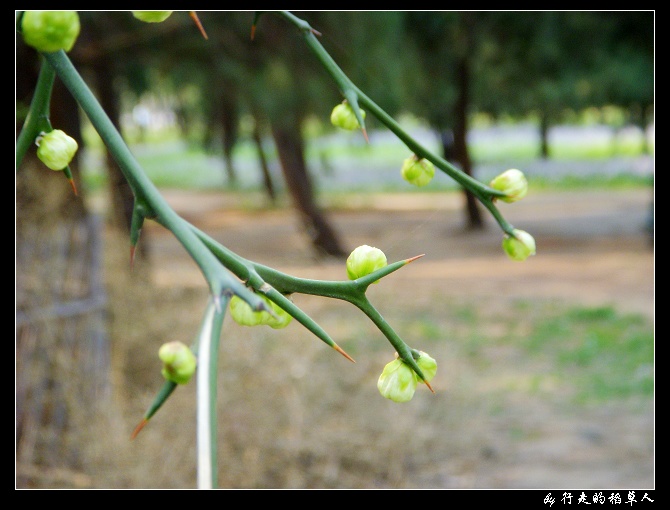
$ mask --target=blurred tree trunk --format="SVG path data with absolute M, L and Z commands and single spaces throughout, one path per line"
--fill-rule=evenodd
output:
M 272 134 L 275 142 L 285 179 L 304 228 L 311 241 L 313 246 L 320 254 L 341 257 L 346 255 L 335 232 L 314 201 L 313 189 L 304 158 L 303 143 L 298 121 L 291 123 L 278 124 L 273 122 L 272 127 Z
M 237 140 L 239 117 L 237 110 L 236 99 L 231 87 L 225 86 L 223 92 L 220 96 L 220 122 L 222 129 L 222 143 L 225 167 L 228 182 L 231 186 L 235 186 L 238 182 L 237 173 L 234 167 L 232 153 Z
M 642 143 L 641 152 L 644 154 L 652 154 L 652 150 L 649 142 L 647 130 L 653 122 L 653 104 L 646 104 L 636 104 L 628 109 L 632 124 L 639 128 L 642 133 Z
M 458 97 L 455 106 L 455 121 L 453 147 L 454 160 L 458 162 L 463 172 L 470 176 L 473 176 L 472 167 L 472 163 L 468 152 L 467 139 L 468 126 L 467 121 L 468 116 L 470 75 L 468 56 L 467 55 L 460 58 L 458 65 L 457 81 L 458 93 Z M 464 190 L 466 201 L 466 228 L 473 230 L 484 229 L 484 224 L 481 212 L 476 198 L 471 192 Z
M 450 162 L 454 160 L 454 134 L 453 129 L 441 128 L 438 130 L 438 134 L 442 151 L 442 155 L 444 159 Z
M 549 115 L 543 111 L 540 118 L 540 157 L 545 160 L 549 158 L 549 145 L 548 141 L 549 121 Z
M 76 194 L 62 171 L 52 171 L 38 159 L 35 145 L 29 147 L 15 175 L 15 296 L 16 312 L 15 345 L 16 374 L 15 381 L 15 454 L 18 486 L 24 488 L 53 488 L 63 480 L 80 478 L 93 459 L 81 446 L 81 429 L 92 428 L 103 408 L 108 409 L 108 344 L 104 329 L 107 303 L 99 281 L 99 228 L 86 207 L 80 169 L 82 138 L 78 104 L 57 76 L 52 89 L 48 116 L 52 127 L 64 131 L 76 140 L 80 148 L 69 165 L 76 188 Z M 17 136 L 26 119 L 21 115 L 32 102 L 41 59 L 36 51 L 17 41 L 16 56 L 16 130 Z M 67 473 L 59 482 L 48 474 L 56 471 Z
M 276 194 L 274 186 L 267 162 L 267 160 L 263 146 L 259 119 L 256 114 L 254 117 L 254 124 L 252 136 L 257 150 L 258 157 L 263 179 L 263 186 L 272 204 L 275 204 L 276 200 Z

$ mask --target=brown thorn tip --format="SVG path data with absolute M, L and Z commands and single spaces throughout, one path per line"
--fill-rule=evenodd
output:
M 434 390 L 428 381 L 424 380 L 424 382 L 426 385 L 430 390 L 434 395 L 435 393 L 435 391 Z
M 367 132 L 365 128 L 362 128 L 362 132 L 365 139 L 367 144 L 369 144 L 369 140 Z
M 316 36 L 322 36 L 322 33 L 312 28 L 310 29 L 312 33 Z
M 334 343 L 333 348 L 349 360 L 354 363 L 356 363 L 354 359 L 350 356 L 341 348 L 336 344 L 335 345 Z
M 255 35 L 256 26 L 254 23 L 251 28 L 251 37 L 250 37 L 253 42 Z
M 78 196 L 78 192 L 76 186 L 76 185 L 73 179 L 68 179 L 69 182 L 72 188 L 75 195 L 76 196 Z
M 208 40 L 208 37 L 198 17 L 196 12 L 194 11 L 189 11 L 189 14 L 192 19 L 195 23 L 205 40 Z
M 424 256 L 425 256 L 425 254 L 421 254 L 416 256 L 415 256 L 405 260 L 405 263 L 408 264 L 413 261 Z
M 135 245 L 131 245 L 130 248 L 130 266 L 131 270 L 132 270 L 134 266 L 135 252 Z
M 148 421 L 145 417 L 137 426 L 133 432 L 130 439 L 132 440 L 135 439 L 135 438 L 148 422 Z

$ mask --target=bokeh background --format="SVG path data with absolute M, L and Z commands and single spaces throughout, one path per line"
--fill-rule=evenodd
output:
M 222 336 L 219 382 L 219 486 L 223 488 L 654 488 L 654 11 L 583 12 L 333 11 L 294 13 L 320 32 L 319 41 L 356 85 L 397 120 L 418 141 L 483 183 L 510 167 L 522 169 L 531 183 L 528 198 L 500 208 L 509 222 L 535 235 L 539 254 L 522 264 L 507 260 L 499 245 L 503 235 L 488 212 L 444 173 L 420 190 L 403 181 L 398 170 L 410 151 L 369 114 L 366 119 L 369 144 L 359 132 L 341 132 L 329 124 L 330 111 L 343 97 L 295 27 L 277 12 L 198 11 L 208 37 L 204 39 L 186 10 L 158 24 L 143 24 L 126 11 L 82 11 L 82 32 L 69 56 L 123 135 L 142 167 L 179 214 L 240 255 L 299 276 L 342 280 L 346 255 L 360 243 L 381 247 L 391 261 L 426 255 L 367 291 L 372 302 L 411 346 L 428 352 L 439 362 L 434 395 L 421 388 L 410 403 L 397 404 L 380 397 L 375 382 L 394 350 L 361 312 L 344 303 L 307 295 L 293 297 L 358 362 L 353 366 L 295 323 L 280 331 L 239 326 L 227 317 Z M 30 152 L 16 177 L 16 488 L 195 488 L 195 383 L 179 388 L 136 439 L 129 438 L 162 383 L 157 350 L 164 341 L 195 339 L 208 298 L 207 284 L 173 235 L 151 222 L 144 228 L 133 268 L 129 267 L 128 228 L 134 195 L 67 89 L 56 79 L 50 120 L 81 142 L 73 168 L 78 195 L 60 173 L 45 171 Z M 16 32 L 16 133 L 25 119 L 41 62 Z

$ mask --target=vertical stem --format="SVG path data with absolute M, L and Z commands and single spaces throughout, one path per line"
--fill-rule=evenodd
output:
M 198 340 L 197 400 L 197 484 L 199 489 L 211 489 L 215 488 L 218 476 L 217 469 L 217 415 L 216 411 L 217 395 L 217 384 L 218 354 L 221 330 L 224 317 L 224 311 L 218 312 L 215 302 L 211 298 L 206 310 Z M 225 310 L 229 301 L 224 295 L 224 301 L 221 305 L 221 310 Z

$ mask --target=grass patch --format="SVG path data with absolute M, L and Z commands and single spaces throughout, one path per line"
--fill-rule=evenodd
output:
M 576 401 L 584 403 L 636 396 L 652 397 L 654 388 L 654 337 L 652 325 L 643 316 L 631 314 L 618 314 L 612 307 L 580 308 L 534 317 L 530 334 L 522 338 L 521 344 L 533 355 L 540 355 L 551 360 L 562 383 L 573 387 Z
M 559 179 L 549 179 L 545 177 L 537 176 L 533 177 L 532 181 L 532 185 L 529 186 L 530 190 L 567 190 L 606 189 L 626 189 L 644 187 L 652 187 L 654 184 L 654 177 L 650 175 L 644 175 L 621 173 L 610 175 L 597 174 L 589 175 L 568 175 L 564 176 Z
M 142 143 L 130 132 L 128 138 L 135 141 L 129 147 L 153 183 L 160 188 L 240 190 L 261 189 L 262 178 L 255 145 L 248 138 L 241 138 L 234 150 L 233 159 L 239 181 L 234 184 L 228 182 L 221 150 L 204 150 L 195 143 L 180 140 L 178 131 L 151 132 Z M 389 133 L 383 131 L 379 133 L 371 133 L 371 144 L 366 144 L 359 133 L 337 133 L 306 141 L 305 154 L 317 190 L 376 192 L 408 190 L 408 186 L 398 175 L 403 160 L 411 154 L 407 147 Z M 469 146 L 472 159 L 476 166 L 516 165 L 520 168 L 539 158 L 539 142 L 532 136 L 509 136 L 502 132 L 501 136 L 488 137 L 484 140 L 473 140 Z M 637 139 L 621 139 L 615 145 L 608 139 L 586 137 L 569 143 L 558 140 L 551 143 L 551 161 L 565 162 L 604 160 L 614 157 L 633 157 L 642 155 L 642 147 Z M 583 172 L 554 176 L 533 175 L 531 185 L 535 187 L 612 187 L 649 185 L 653 178 L 624 169 L 615 175 L 593 175 L 583 176 Z M 83 187 L 96 191 L 106 184 L 102 144 L 90 127 L 86 131 L 85 158 L 83 169 Z M 283 179 L 273 144 L 269 140 L 265 145 L 267 160 L 278 188 L 283 188 Z M 418 131 L 420 143 L 437 154 L 441 152 L 437 139 L 428 131 Z M 429 188 L 434 191 L 459 188 L 450 177 L 433 180 Z M 475 176 L 486 182 L 489 176 Z
M 413 318 L 402 325 L 400 335 L 438 359 L 453 358 L 455 349 L 471 378 L 483 387 L 488 395 L 498 390 L 501 397 L 511 393 L 534 396 L 556 402 L 585 405 L 639 397 L 652 398 L 654 390 L 654 335 L 652 322 L 642 315 L 618 313 L 613 307 L 571 307 L 553 302 L 541 304 L 522 300 L 514 303 L 513 310 L 489 314 L 478 303 L 464 303 L 450 308 L 448 313 L 436 314 L 435 310 L 416 310 L 408 314 Z

